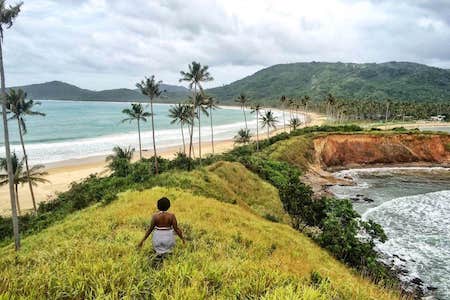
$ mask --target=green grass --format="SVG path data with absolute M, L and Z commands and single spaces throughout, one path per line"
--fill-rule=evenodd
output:
M 0 298 L 53 299 L 82 299 L 86 298 L 109 299 L 227 299 L 251 298 L 272 299 L 397 299 L 398 295 L 383 289 L 358 276 L 304 236 L 285 224 L 270 222 L 239 206 L 218 201 L 174 188 L 154 188 L 150 190 L 122 193 L 117 200 L 105 206 L 98 204 L 70 215 L 62 222 L 23 240 L 22 250 L 16 254 L 11 245 L 0 249 Z M 176 215 L 188 241 L 186 247 L 178 243 L 173 254 L 158 267 L 153 264 L 149 242 L 139 251 L 134 247 L 143 235 L 156 201 L 160 196 L 168 196 L 172 201 L 172 210 Z
M 314 149 L 313 140 L 310 135 L 306 135 L 302 136 L 292 137 L 286 140 L 278 142 L 265 149 L 262 155 L 267 155 L 270 159 L 284 161 L 290 164 L 299 168 L 303 172 L 307 170 L 309 166 L 314 160 Z
M 202 195 L 214 198 L 227 203 L 237 204 L 246 209 L 252 211 L 261 216 L 274 221 L 289 222 L 289 217 L 284 211 L 277 189 L 268 183 L 262 180 L 255 174 L 246 169 L 243 165 L 233 162 L 220 161 L 204 169 L 196 170 L 192 172 L 186 172 L 174 171 L 163 174 L 149 181 L 151 186 L 157 185 L 171 187 L 177 187 L 185 190 L 189 190 L 198 195 Z

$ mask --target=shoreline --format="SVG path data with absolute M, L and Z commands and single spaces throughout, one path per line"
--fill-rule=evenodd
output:
M 97 174 L 100 176 L 105 176 L 109 174 L 105 160 L 107 154 L 81 158 L 77 158 L 54 162 L 45 164 L 45 171 L 49 173 L 44 177 L 51 182 L 40 184 L 34 188 L 37 203 L 48 201 L 54 198 L 57 194 L 65 191 L 69 189 L 71 183 L 80 181 L 92 174 Z M 27 185 L 19 185 L 19 198 L 22 213 L 32 210 L 32 202 Z M 0 188 L 0 215 L 10 215 L 10 201 L 6 185 Z M 232 138 L 222 140 L 214 140 L 214 154 L 226 152 L 234 148 L 235 144 Z M 182 151 L 181 140 L 179 145 L 162 148 L 158 150 L 158 156 L 168 159 L 174 158 L 177 152 Z M 320 125 L 324 123 L 327 118 L 323 116 L 315 113 L 298 112 L 308 116 L 309 120 L 308 126 Z M 202 143 L 202 156 L 205 157 L 212 152 L 211 141 L 207 140 Z M 276 129 L 271 131 L 270 136 L 273 136 L 289 129 L 284 129 L 280 123 L 281 126 Z M 153 154 L 151 149 L 143 149 L 143 158 L 150 158 Z M 194 143 L 194 157 L 196 157 L 198 147 L 198 143 Z M 260 141 L 266 138 L 266 132 L 260 132 Z M 132 161 L 138 160 L 139 153 L 135 151 Z M 227 108 L 236 109 L 240 109 L 240 107 L 233 107 L 227 106 Z M 276 110 L 278 108 L 270 108 Z
M 72 182 L 78 182 L 92 174 L 97 174 L 100 176 L 104 176 L 108 174 L 105 159 L 107 155 L 97 155 L 81 158 L 77 158 L 48 163 L 45 166 L 45 171 L 49 173 L 45 177 L 51 183 L 43 183 L 34 188 L 37 202 L 48 201 L 52 199 L 59 193 L 67 190 Z M 19 188 L 19 198 L 21 205 L 22 213 L 32 208 L 32 204 L 28 189 L 26 185 L 21 185 Z M 0 187 L 0 215 L 5 215 L 9 214 L 10 206 L 10 202 L 7 191 L 7 187 Z M 218 154 L 233 149 L 235 145 L 232 138 L 228 139 L 214 141 L 215 154 Z M 309 121 L 308 126 L 313 126 L 327 124 L 326 116 L 311 112 L 306 113 L 301 110 L 300 114 L 307 114 Z M 171 146 L 159 149 L 158 155 L 169 160 L 182 150 L 181 144 L 177 146 Z M 431 127 L 450 126 L 450 122 L 432 122 L 428 123 L 421 122 L 417 123 L 402 124 L 403 127 L 414 128 L 418 126 Z M 212 153 L 210 140 L 206 140 L 202 145 L 202 153 L 204 157 Z M 152 156 L 152 149 L 143 149 L 143 157 L 147 158 Z M 280 128 L 271 132 L 271 136 L 289 130 Z M 260 136 L 261 141 L 266 138 L 266 134 L 261 131 Z M 198 143 L 194 143 L 194 154 L 197 154 Z M 132 161 L 138 160 L 138 154 L 136 151 Z M 239 107 L 226 106 L 227 108 L 240 109 Z M 393 127 L 397 127 L 400 125 L 389 125 Z M 318 182 L 313 185 L 317 186 Z

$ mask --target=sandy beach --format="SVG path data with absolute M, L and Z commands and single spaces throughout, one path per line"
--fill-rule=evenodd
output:
M 107 175 L 109 171 L 106 167 L 105 156 L 95 156 L 85 158 L 62 161 L 54 163 L 50 163 L 46 165 L 46 170 L 48 174 L 45 178 L 51 182 L 40 184 L 34 189 L 37 202 L 47 201 L 54 198 L 57 194 L 68 189 L 72 182 L 78 182 L 92 174 L 97 174 L 101 176 Z M 19 197 L 22 213 L 33 208 L 30 193 L 27 185 L 19 186 Z M 10 213 L 10 201 L 7 186 L 2 186 L 0 189 L 0 215 L 6 215 Z M 232 149 L 235 145 L 232 139 L 215 141 L 214 153 L 222 153 Z M 174 158 L 177 152 L 182 151 L 182 145 L 163 149 L 159 149 L 158 155 L 168 159 Z M 309 119 L 309 126 L 324 124 L 326 117 L 315 113 L 308 113 Z M 202 156 L 212 153 L 211 142 L 208 140 L 202 143 Z M 153 152 L 146 149 L 143 153 L 143 157 L 151 157 Z M 271 132 L 271 136 L 277 134 L 283 131 L 283 129 L 279 129 Z M 263 139 L 267 136 L 263 129 L 260 133 L 260 138 Z M 198 144 L 195 144 L 194 151 L 197 156 Z M 134 161 L 137 159 L 137 153 L 135 153 Z
M 46 169 L 48 174 L 45 178 L 51 182 L 40 184 L 34 188 L 37 202 L 47 201 L 55 197 L 57 193 L 67 190 L 72 182 L 78 182 L 85 178 L 91 174 L 96 174 L 103 176 L 109 174 L 105 162 L 105 156 L 96 156 L 80 159 L 75 159 L 47 164 Z M 450 123 L 436 122 L 419 122 L 414 123 L 377 126 L 383 129 L 402 126 L 406 128 L 447 126 L 450 126 Z M 31 197 L 27 185 L 19 186 L 19 196 L 22 212 L 32 209 Z M 6 185 L 0 188 L 0 214 L 4 215 L 9 214 L 10 206 L 9 194 Z M 229 140 L 215 141 L 215 153 L 222 153 L 233 148 L 235 143 L 230 138 Z M 314 113 L 308 113 L 309 122 L 307 126 L 321 125 L 327 122 L 326 116 Z M 176 153 L 182 150 L 181 146 L 159 149 L 158 155 L 162 157 L 170 159 L 174 157 Z M 202 152 L 203 156 L 212 153 L 211 144 L 209 140 L 202 143 Z M 143 153 L 144 157 L 150 157 L 153 153 L 147 149 Z M 279 129 L 272 132 L 271 135 L 279 134 L 284 129 Z M 266 136 L 264 129 L 260 133 L 260 138 L 264 139 Z M 197 154 L 198 145 L 195 145 L 195 154 Z M 137 153 L 134 159 L 137 160 Z

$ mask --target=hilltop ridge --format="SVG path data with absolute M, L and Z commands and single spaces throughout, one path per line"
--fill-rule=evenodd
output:
M 359 63 L 298 62 L 298 63 L 280 64 L 265 68 L 243 78 L 221 87 L 206 89 L 206 93 L 213 95 L 223 104 L 231 104 L 241 92 L 246 93 L 254 101 L 273 105 L 281 95 L 292 96 L 300 96 L 309 95 L 314 100 L 322 100 L 326 94 L 331 93 L 339 98 L 353 99 L 357 100 L 366 99 L 388 99 L 407 101 L 448 101 L 450 97 L 450 70 L 437 68 L 411 62 Z M 145 100 L 138 90 L 122 88 L 98 91 L 83 89 L 73 85 L 59 81 L 54 81 L 45 83 L 16 87 L 24 89 L 33 99 L 68 100 L 129 101 Z M 178 102 L 184 100 L 190 95 L 190 91 L 182 86 L 161 84 L 161 88 L 167 92 L 157 102 Z

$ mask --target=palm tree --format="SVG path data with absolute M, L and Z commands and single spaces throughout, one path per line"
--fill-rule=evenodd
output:
M 256 146 L 258 152 L 259 150 L 259 116 L 260 112 L 262 108 L 263 107 L 259 104 L 254 104 L 252 108 L 251 113 L 256 113 Z
M 336 100 L 332 94 L 330 93 L 329 93 L 326 98 L 327 110 L 327 115 L 332 118 L 333 116 L 333 114 L 332 109 L 336 102 Z
M 217 109 L 219 108 L 218 103 L 219 102 L 212 97 L 208 97 L 208 98 L 205 105 L 209 112 L 210 119 L 211 133 L 211 139 L 212 153 L 214 156 L 214 140 L 213 121 L 213 113 L 212 115 L 213 110 Z
M 302 123 L 299 118 L 292 118 L 290 121 L 289 126 L 294 130 L 298 129 L 296 128 L 302 125 Z
M 130 146 L 126 148 L 123 148 L 119 146 L 115 146 L 112 151 L 113 151 L 113 154 L 111 154 L 106 157 L 106 162 L 111 161 L 115 159 L 124 159 L 130 162 L 133 156 L 134 150 L 135 149 L 130 147 Z
M 308 115 L 308 105 L 311 101 L 311 98 L 307 95 L 305 95 L 302 99 L 302 103 L 304 106 L 305 112 L 305 116 L 304 118 L 306 124 L 308 121 L 309 116 Z
M 3 44 L 4 28 L 8 29 L 12 26 L 15 19 L 19 14 L 22 3 L 12 6 L 6 7 L 5 0 L 0 0 L 0 65 L 2 112 L 2 116 L 4 135 L 4 140 L 6 159 L 6 163 L 8 171 L 8 177 L 12 216 L 13 227 L 13 231 L 15 242 L 15 251 L 19 250 L 20 246 L 19 228 L 18 222 L 13 179 L 14 176 L 10 149 L 9 134 L 7 120 L 6 86 L 5 81 L 5 76 L 2 50 Z
M 283 116 L 283 128 L 285 131 L 286 126 L 285 109 L 287 103 L 287 99 L 285 95 L 282 95 L 280 98 L 279 102 L 280 102 L 282 108 Z
M 46 172 L 41 170 L 45 167 L 42 165 L 35 165 L 30 168 L 28 172 L 23 171 L 24 157 L 20 162 L 15 153 L 13 153 L 11 159 L 12 164 L 13 178 L 13 183 L 15 191 L 15 202 L 17 206 L 19 214 L 20 215 L 21 213 L 19 201 L 18 188 L 19 184 L 30 183 L 35 186 L 39 183 L 50 182 L 46 179 L 42 177 L 48 174 Z M 4 185 L 9 182 L 9 178 L 7 174 L 0 174 L 0 186 Z M 0 170 L 8 171 L 7 163 L 6 158 L 0 158 Z
M 207 65 L 203 66 L 199 63 L 194 61 L 188 67 L 188 72 L 180 71 L 182 78 L 179 79 L 180 83 L 184 81 L 189 82 L 189 88 L 193 91 L 193 95 L 192 99 L 197 100 L 197 90 L 198 88 L 202 94 L 203 92 L 203 88 L 201 84 L 203 82 L 212 81 L 213 79 L 208 70 L 209 67 Z M 192 122 L 191 127 L 190 134 L 189 157 L 189 161 L 191 162 L 192 153 L 193 141 L 193 132 L 194 122 Z M 189 165 L 189 171 L 191 168 L 191 163 Z M 200 115 L 200 111 L 198 111 L 197 114 Z M 200 155 L 200 162 L 201 160 L 201 153 Z
M 140 90 L 142 94 L 148 96 L 150 100 L 151 116 L 152 134 L 153 144 L 154 156 L 154 160 L 155 174 L 159 173 L 158 167 L 158 163 L 156 147 L 155 134 L 154 117 L 153 104 L 154 98 L 159 97 L 162 92 L 160 89 L 160 85 L 163 81 L 156 81 L 155 76 L 153 75 L 148 78 L 147 77 L 139 83 L 135 84 Z
M 385 123 L 389 122 L 388 121 L 388 115 L 390 114 L 389 109 L 392 104 L 392 100 L 388 99 L 386 102 L 385 118 Z
M 268 140 L 270 137 L 270 128 L 276 128 L 276 124 L 278 123 L 278 119 L 273 113 L 271 110 L 267 110 L 264 115 L 261 116 L 261 123 L 263 128 L 267 127 L 267 134 Z
M 191 120 L 190 116 L 189 111 L 190 108 L 188 104 L 184 104 L 178 103 L 170 108 L 169 111 L 169 117 L 172 118 L 171 124 L 175 124 L 176 123 L 180 124 L 181 133 L 182 137 L 183 149 L 183 153 L 186 154 L 186 150 L 184 132 L 184 125 L 186 124 L 190 124 Z
M 245 144 L 249 143 L 251 139 L 251 135 L 250 130 L 246 129 L 240 129 L 237 134 L 234 138 L 234 142 L 240 144 Z
M 235 102 L 239 104 L 243 112 L 244 116 L 245 125 L 245 129 L 248 130 L 248 128 L 246 116 L 246 112 L 245 110 L 250 100 L 244 93 L 240 93 L 240 94 L 235 101 Z
M 129 170 L 129 164 L 133 156 L 134 152 L 134 148 L 129 147 L 125 148 L 121 148 L 120 146 L 115 146 L 113 149 L 113 154 L 108 155 L 106 158 L 106 162 L 109 162 L 108 167 L 116 175 L 124 177 L 128 176 Z
M 123 118 L 122 122 L 128 122 L 137 121 L 138 132 L 139 144 L 139 149 L 140 159 L 142 159 L 142 149 L 141 138 L 140 121 L 147 122 L 147 118 L 151 116 L 150 112 L 145 112 L 143 107 L 142 104 L 138 103 L 132 103 L 130 108 L 123 109 L 122 112 L 123 113 L 128 116 L 124 120 Z
M 201 115 L 204 114 L 207 116 L 209 115 L 208 111 L 206 108 L 207 98 L 210 96 L 207 96 L 203 93 L 198 93 L 195 101 L 195 105 L 197 108 L 198 128 L 199 148 L 199 152 L 200 166 L 202 165 L 202 161 L 201 142 Z
M 28 157 L 26 151 L 24 142 L 23 135 L 27 133 L 27 129 L 24 117 L 27 115 L 34 115 L 45 116 L 45 114 L 40 112 L 34 111 L 32 110 L 34 105 L 40 105 L 40 102 L 35 102 L 31 100 L 26 101 L 27 95 L 23 90 L 20 89 L 17 91 L 12 88 L 7 96 L 7 104 L 8 108 L 12 115 L 9 119 L 16 119 L 18 124 L 19 134 L 21 144 L 26 168 L 26 172 L 29 176 L 30 168 L 28 162 Z M 33 188 L 32 182 L 28 181 L 30 192 L 31 194 L 34 211 L 37 212 L 37 208 Z

